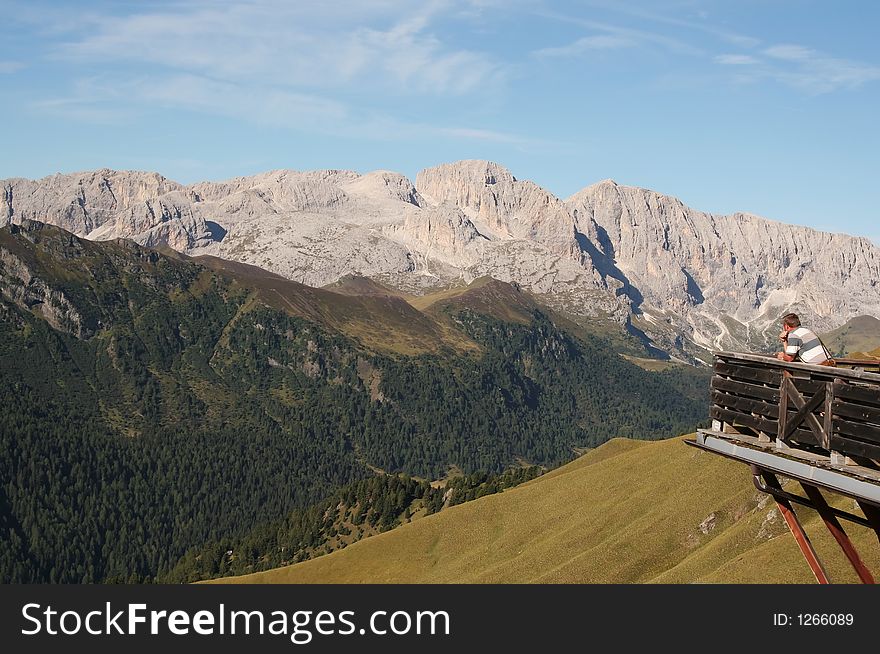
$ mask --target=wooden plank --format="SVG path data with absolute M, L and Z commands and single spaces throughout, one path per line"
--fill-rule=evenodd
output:
M 841 380 L 835 380 L 834 385 L 834 396 L 851 401 L 860 402 L 876 406 L 880 406 L 880 386 L 873 387 L 863 384 L 848 383 Z
M 791 379 L 796 389 L 803 395 L 807 395 L 811 396 L 821 392 L 825 392 L 827 381 L 816 381 L 809 379 L 796 378 L 792 377 Z
M 716 374 L 734 378 L 739 380 L 779 385 L 782 378 L 782 373 L 780 370 L 766 369 L 748 366 L 730 364 L 719 361 L 716 361 L 714 368 Z
M 772 436 L 777 434 L 776 422 L 761 416 L 741 413 L 713 405 L 710 408 L 710 417 L 722 421 L 731 426 L 747 427 L 756 431 L 762 431 Z M 808 445 L 821 447 L 822 444 L 811 431 L 804 429 L 796 429 L 789 438 L 789 445 Z
M 789 444 L 796 443 L 796 444 L 817 446 L 827 450 L 827 448 L 816 436 L 812 431 L 805 429 L 797 428 L 789 437 Z
M 795 362 L 784 362 L 766 355 L 720 351 L 715 353 L 716 360 L 722 360 L 734 363 L 756 363 L 762 366 L 775 368 L 780 370 L 801 371 L 820 376 L 824 379 L 842 378 L 856 380 L 864 380 L 869 382 L 880 383 L 880 374 L 844 368 L 835 368 Z
M 742 382 L 717 376 L 713 376 L 711 380 L 711 388 L 717 390 L 763 400 L 774 403 L 778 403 L 780 398 L 780 392 L 778 387 L 766 386 L 761 384 Z
M 876 360 L 868 360 L 844 358 L 835 358 L 835 361 L 838 366 L 843 366 L 849 368 L 860 368 L 865 371 L 876 373 L 880 372 L 880 361 Z
M 880 409 L 859 404 L 853 404 L 841 399 L 835 399 L 832 403 L 832 410 L 834 415 L 838 415 L 855 421 L 872 423 L 876 425 L 880 426 Z
M 733 426 L 743 426 L 770 434 L 775 434 L 777 431 L 777 424 L 775 420 L 771 420 L 761 416 L 750 415 L 737 412 L 713 405 L 710 408 L 710 417 L 716 419 L 721 420 Z
M 867 423 L 862 423 L 850 421 L 834 415 L 832 421 L 834 432 L 842 434 L 848 437 L 853 437 L 866 442 L 880 444 L 880 426 L 871 425 Z
M 717 391 L 713 391 L 711 395 L 712 402 L 720 406 L 741 412 L 751 414 L 759 414 L 773 419 L 777 419 L 779 408 L 777 404 L 772 404 L 757 400 L 742 397 Z
M 830 449 L 848 455 L 852 455 L 876 460 L 880 460 L 880 445 L 853 439 L 835 432 L 832 435 L 830 441 Z

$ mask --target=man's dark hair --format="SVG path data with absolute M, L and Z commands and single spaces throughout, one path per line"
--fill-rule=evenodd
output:
M 798 315 L 794 313 L 790 313 L 785 315 L 782 320 L 784 324 L 790 327 L 799 327 L 801 323 Z

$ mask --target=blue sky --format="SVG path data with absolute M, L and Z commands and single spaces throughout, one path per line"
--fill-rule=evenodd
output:
M 880 3 L 767 0 L 689 0 L 556 2 L 523 0 L 441 0 L 433 3 L 378 0 L 320 2 L 172 0 L 82 3 L 0 0 L 5 26 L 0 45 L 0 116 L 3 126 L 0 177 L 30 177 L 104 167 L 157 171 L 181 182 L 226 178 L 280 168 L 391 169 L 413 177 L 422 168 L 457 159 L 491 159 L 563 197 L 605 177 L 676 196 L 695 208 L 720 213 L 750 211 L 773 219 L 880 239 L 880 212 L 874 199 L 880 147 L 880 48 L 876 40 Z

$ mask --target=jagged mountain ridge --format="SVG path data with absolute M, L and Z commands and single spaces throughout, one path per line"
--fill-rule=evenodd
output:
M 320 287 L 354 272 L 415 293 L 489 276 L 522 285 L 555 308 L 584 319 L 610 319 L 646 333 L 656 346 L 678 356 L 707 349 L 756 347 L 767 343 L 781 311 L 796 309 L 819 330 L 829 330 L 860 314 L 880 315 L 880 251 L 870 240 L 774 222 L 747 213 L 720 216 L 691 209 L 676 198 L 608 181 L 593 184 L 564 201 L 532 182 L 517 180 L 505 167 L 486 161 L 462 161 L 423 170 L 414 183 L 398 173 L 331 170 L 303 172 L 281 170 L 219 182 L 202 182 L 185 187 L 153 173 L 102 171 L 52 176 L 36 181 L 14 179 L 1 182 L 0 224 L 28 219 L 42 220 L 95 240 L 124 237 L 149 246 L 164 244 L 193 255 L 207 254 L 262 267 L 299 282 Z
M 568 199 L 568 205 L 584 229 L 599 227 L 593 238 L 644 297 L 642 322 L 655 323 L 668 317 L 676 331 L 693 334 L 699 345 L 718 349 L 732 342 L 756 343 L 767 334 L 775 334 L 779 315 L 790 309 L 804 314 L 814 328 L 823 331 L 839 326 L 852 317 L 866 313 L 880 315 L 880 250 L 869 239 L 825 232 L 777 222 L 744 212 L 723 217 L 691 209 L 675 198 L 607 180 L 586 188 Z

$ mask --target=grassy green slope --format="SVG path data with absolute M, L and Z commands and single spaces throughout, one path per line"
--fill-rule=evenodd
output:
M 758 583 L 812 582 L 811 574 L 772 503 L 752 488 L 747 467 L 685 446 L 681 439 L 648 443 L 616 438 L 569 464 L 527 484 L 441 512 L 355 544 L 332 554 L 289 567 L 221 581 L 247 583 L 651 583 L 729 582 Z M 857 580 L 839 550 L 813 513 L 801 510 L 807 528 L 834 581 L 852 582 Z M 873 534 L 859 526 L 846 526 L 874 574 L 880 574 L 880 549 Z M 716 526 L 704 534 L 700 524 L 714 513 Z
M 872 316 L 865 315 L 853 318 L 840 327 L 822 336 L 824 343 L 836 356 L 848 355 L 858 352 L 867 352 L 880 347 L 880 320 Z
M 459 352 L 475 352 L 479 350 L 477 344 L 460 331 L 453 329 L 445 322 L 435 320 L 415 308 L 397 294 L 366 278 L 350 277 L 325 288 L 309 287 L 256 267 L 209 256 L 201 256 L 194 260 L 254 292 L 260 301 L 280 311 L 312 321 L 352 338 L 373 351 L 394 354 L 412 356 L 449 350 Z

